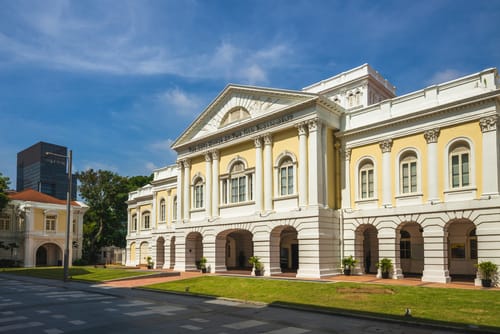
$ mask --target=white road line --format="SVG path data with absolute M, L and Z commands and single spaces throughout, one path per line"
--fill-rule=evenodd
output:
M 124 313 L 125 315 L 132 316 L 141 316 L 145 315 L 158 314 L 158 312 L 153 310 L 145 310 L 141 311 L 133 312 Z
M 0 303 L 0 307 L 7 306 L 19 305 L 23 303 L 19 302 L 10 302 L 8 303 Z
M 18 329 L 22 329 L 27 328 L 41 326 L 44 324 L 40 322 L 29 322 L 27 323 L 23 323 L 10 325 L 4 326 L 0 326 L 0 332 L 6 332 Z
M 249 320 L 247 321 L 237 322 L 232 324 L 224 325 L 223 327 L 227 328 L 236 329 L 236 330 L 241 329 L 245 329 L 260 326 L 268 323 L 264 322 L 263 322 L 255 320 Z
M 204 329 L 203 328 L 195 326 L 189 325 L 182 325 L 184 326 L 179 326 L 182 328 L 194 331 L 200 330 Z
M 61 330 L 56 328 L 54 328 L 50 329 L 44 330 L 45 333 L 50 334 L 60 334 L 65 332 Z
M 86 322 L 81 320 L 72 320 L 74 321 L 70 321 L 68 322 L 74 325 L 81 325 L 86 324 Z
M 27 317 L 21 316 L 15 316 L 17 317 L 4 318 L 0 318 L 0 323 L 5 322 L 15 321 L 19 320 L 23 320 L 27 319 Z
M 288 328 L 284 328 L 267 332 L 264 334 L 300 334 L 310 332 L 310 330 L 302 329 L 303 328 L 290 327 L 286 327 Z

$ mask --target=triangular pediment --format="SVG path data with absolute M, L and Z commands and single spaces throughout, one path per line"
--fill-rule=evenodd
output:
M 254 121 L 261 118 L 318 98 L 316 94 L 285 90 L 229 85 L 219 95 L 200 115 L 173 144 L 172 147 L 175 148 L 191 141 L 207 137 L 224 131 L 230 128 Z M 227 119 L 228 113 L 241 109 L 246 116 L 228 123 Z

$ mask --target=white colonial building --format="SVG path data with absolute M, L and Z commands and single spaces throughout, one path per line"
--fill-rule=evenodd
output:
M 6 259 L 18 262 L 24 267 L 53 266 L 62 265 L 66 243 L 67 209 L 67 202 L 31 189 L 10 193 L 8 206 L 0 211 L 0 240 L 5 247 L 11 245 L 10 249 L 0 249 L 0 259 Z M 71 222 L 69 257 L 72 261 L 82 258 L 83 223 L 83 217 L 89 206 L 77 201 L 72 201 L 70 222 Z
M 391 276 L 420 275 L 423 281 L 448 282 L 454 277 L 476 275 L 475 263 L 487 260 L 500 264 L 499 136 L 496 124 L 500 106 L 500 86 L 495 68 L 397 97 L 394 86 L 366 64 L 297 91 L 232 85 L 226 87 L 172 145 L 178 154 L 177 165 L 155 170 L 153 183 L 129 194 L 129 224 L 127 242 L 127 265 L 138 265 L 152 257 L 158 267 L 183 271 L 195 269 L 197 261 L 205 256 L 210 272 L 220 272 L 248 266 L 249 256 L 259 256 L 264 265 L 264 275 L 273 275 L 296 270 L 296 277 L 319 278 L 341 273 L 341 259 L 352 254 L 358 261 L 355 273 L 377 273 L 376 264 L 381 258 L 390 258 L 394 265 Z

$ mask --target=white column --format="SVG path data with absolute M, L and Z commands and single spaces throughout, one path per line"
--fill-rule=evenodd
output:
M 153 192 L 152 209 L 151 215 L 150 218 L 150 228 L 156 230 L 158 226 L 156 225 L 158 224 L 157 217 L 157 212 L 158 208 L 157 201 L 157 192 Z
M 183 219 L 185 220 L 189 220 L 190 218 L 190 209 L 191 205 L 190 192 L 191 179 L 190 174 L 190 160 L 187 159 L 183 161 L 184 169 L 184 175 L 183 180 L 184 178 L 183 200 L 183 208 L 184 210 L 183 215 Z
M 437 144 L 438 138 L 440 131 L 439 129 L 433 129 L 424 132 L 424 137 L 427 143 L 427 152 L 428 150 L 427 159 L 428 163 L 427 165 L 428 185 L 427 183 L 428 195 L 428 202 L 435 202 L 439 201 L 438 188 L 438 153 Z
M 480 197 L 484 198 L 499 197 L 499 179 L 498 175 L 499 171 L 498 163 L 499 151 L 498 153 L 499 147 L 497 131 L 497 115 L 483 118 L 480 121 L 480 125 L 482 133 L 483 144 L 482 149 L 483 149 L 482 153 L 483 159 L 482 168 L 483 182 L 482 186 L 483 192 Z
M 308 159 L 308 188 L 309 202 L 308 200 L 310 206 L 318 206 L 318 184 L 319 180 L 318 157 L 318 152 L 320 149 L 318 146 L 320 142 L 318 139 L 318 127 L 319 123 L 317 119 L 308 122 L 309 136 Z
M 307 167 L 307 128 L 305 123 L 301 123 L 297 125 L 299 140 L 299 158 L 298 165 L 299 187 L 298 191 L 299 197 L 299 206 L 303 207 L 307 206 L 308 202 L 308 187 L 307 178 L 308 174 Z
M 211 201 L 212 191 L 212 170 L 211 157 L 210 153 L 206 153 L 205 156 L 206 167 L 205 174 L 205 188 L 204 192 L 205 198 L 205 209 L 206 215 L 207 217 L 211 217 L 212 207 Z
M 256 166 L 255 167 L 255 179 L 254 192 L 255 204 L 256 212 L 262 212 L 263 206 L 262 196 L 263 190 L 263 175 L 262 152 L 262 138 L 255 138 L 255 147 L 256 157 L 255 162 Z
M 402 273 L 400 262 L 400 258 L 397 253 L 399 252 L 399 244 L 396 243 L 396 231 L 392 228 L 383 228 L 378 231 L 379 249 L 379 253 L 378 255 L 379 259 L 385 258 L 389 258 L 393 263 L 392 272 L 389 273 L 391 278 L 396 279 L 400 279 L 404 277 Z M 377 277 L 382 278 L 380 268 L 377 272 Z
M 351 148 L 345 148 L 343 152 L 344 161 L 345 162 L 341 165 L 343 169 L 341 172 L 341 176 L 344 176 L 344 185 L 342 191 L 342 208 L 350 208 L 351 206 L 350 179 L 350 164 L 351 152 Z
M 266 134 L 264 137 L 264 211 L 271 211 L 273 208 L 273 189 L 272 174 L 273 170 L 272 163 L 272 138 L 270 134 Z
M 219 216 L 219 160 L 219 152 L 217 151 L 212 151 L 212 216 L 215 217 Z
M 183 216 L 182 207 L 183 198 L 182 200 L 183 182 L 183 163 L 179 160 L 177 163 L 178 176 L 177 193 L 177 217 L 173 217 L 174 221 L 175 219 L 177 223 L 183 222 L 182 221 Z
M 392 139 L 387 139 L 380 142 L 379 145 L 382 151 L 382 205 L 389 207 L 393 206 L 392 205 L 392 192 L 391 185 L 392 177 L 390 167 L 391 161 L 391 157 Z M 373 176 L 376 177 L 376 175 Z
M 436 217 L 434 225 L 432 222 L 427 222 L 423 232 L 424 242 L 424 268 L 422 278 L 422 282 L 428 282 L 449 283 L 451 280 L 448 268 L 448 263 L 447 234 L 440 225 L 442 223 L 440 219 Z

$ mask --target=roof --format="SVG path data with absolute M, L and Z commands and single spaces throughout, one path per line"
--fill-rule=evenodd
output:
M 57 204 L 66 205 L 68 201 L 59 199 L 49 195 L 36 191 L 32 189 L 27 189 L 20 192 L 13 192 L 7 195 L 12 200 L 18 200 L 36 202 L 42 203 Z M 82 206 L 78 201 L 72 201 L 72 206 Z

